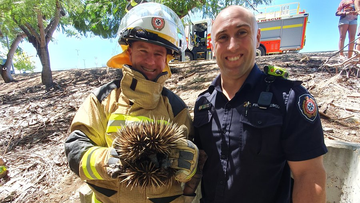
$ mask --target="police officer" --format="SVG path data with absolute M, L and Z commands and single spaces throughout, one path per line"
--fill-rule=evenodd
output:
M 190 115 L 184 102 L 172 92 L 164 87 L 165 82 L 171 74 L 168 64 L 176 54 L 180 54 L 184 50 L 186 43 L 184 36 L 184 29 L 181 21 L 173 11 L 164 5 L 153 3 L 143 3 L 133 8 L 123 17 L 119 29 L 119 42 L 122 48 L 123 52 L 111 58 L 108 62 L 108 66 L 114 68 L 121 68 L 122 72 L 121 78 L 99 88 L 87 97 L 74 117 L 70 128 L 71 132 L 65 143 L 65 150 L 71 170 L 89 185 L 93 192 L 93 202 L 162 202 L 183 203 L 186 199 L 190 201 L 194 198 L 183 193 L 181 182 L 186 182 L 194 175 L 197 162 L 197 147 L 189 140 L 180 139 L 175 147 L 175 155 L 169 157 L 171 165 L 176 171 L 175 176 L 169 181 L 170 185 L 163 185 L 140 187 L 130 187 L 115 176 L 111 167 L 115 164 L 120 170 L 122 166 L 122 161 L 114 148 L 113 141 L 118 130 L 133 122 L 152 121 L 172 122 L 187 129 L 183 132 L 190 132 L 185 136 L 192 136 L 193 130 Z M 187 154 L 182 157 L 178 154 Z
M 324 141 L 323 133 L 315 99 L 309 93 L 300 83 L 291 81 L 261 72 L 255 62 L 256 49 L 259 45 L 261 34 L 254 16 L 251 12 L 240 6 L 229 6 L 219 13 L 213 24 L 212 30 L 213 50 L 220 72 L 208 89 L 197 98 L 194 111 L 195 143 L 199 148 L 200 152 L 206 152 L 207 158 L 203 170 L 202 184 L 202 203 L 226 203 L 241 202 L 272 203 L 299 202 L 325 202 L 325 186 L 326 176 L 322 161 L 324 155 L 327 151 Z M 291 174 L 294 180 L 293 190 L 291 190 Z

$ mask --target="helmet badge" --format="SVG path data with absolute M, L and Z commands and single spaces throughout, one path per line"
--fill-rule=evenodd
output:
M 152 25 L 154 29 L 160 31 L 164 28 L 165 24 L 165 20 L 162 18 L 157 17 L 153 17 L 152 20 Z

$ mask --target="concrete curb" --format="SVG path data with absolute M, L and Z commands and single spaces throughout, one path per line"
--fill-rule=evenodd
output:
M 327 174 L 327 183 L 326 187 L 327 199 L 327 203 L 351 203 L 360 202 L 360 144 L 329 140 L 325 139 L 325 143 L 328 149 L 328 153 L 324 157 L 324 164 Z

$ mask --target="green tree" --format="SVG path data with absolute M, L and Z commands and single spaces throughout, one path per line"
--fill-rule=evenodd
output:
M 51 69 L 50 62 L 50 57 L 48 47 L 49 42 L 52 38 L 52 36 L 58 25 L 61 17 L 65 15 L 59 0 L 23 0 L 23 3 L 20 5 L 16 5 L 12 4 L 12 9 L 11 18 L 27 36 L 27 40 L 33 45 L 36 50 L 41 62 L 42 66 L 42 74 L 41 76 L 42 82 L 46 87 L 48 89 L 54 86 Z
M 18 46 L 22 39 L 26 37 L 26 36 L 15 23 L 15 22 L 11 20 L 10 15 L 11 8 L 12 7 L 8 6 L 8 2 L 3 1 L 5 0 L 0 0 L 0 34 L 1 32 L 0 38 L 0 42 L 3 46 L 7 48 L 7 52 L 6 54 L 2 53 L 7 56 L 6 57 L 6 63 L 2 65 L 0 65 L 1 71 L 0 69 L 1 75 L 2 77 L 5 82 L 10 82 L 14 81 L 14 80 L 11 75 L 11 70 L 13 58 Z M 22 2 L 15 0 L 12 3 L 16 5 Z
M 0 29 L 3 34 L 11 35 L 10 39 L 13 39 L 9 53 L 7 63 L 3 68 L 7 73 L 9 75 L 8 71 L 12 61 L 12 57 L 20 41 L 24 38 L 33 45 L 36 50 L 42 65 L 42 76 L 41 74 L 42 83 L 49 89 L 56 86 L 54 82 L 53 83 L 48 46 L 53 34 L 61 23 L 65 29 L 68 21 L 64 20 L 62 23 L 60 19 L 66 15 L 66 8 L 70 10 L 80 5 L 81 5 L 81 0 L 65 0 L 67 1 L 58 0 L 0 0 L 0 15 L 2 24 L 0 25 Z M 16 36 L 21 36 L 22 38 Z
M 19 53 L 16 53 L 15 56 L 15 62 L 14 64 L 15 68 L 21 72 L 29 71 L 32 72 L 34 71 L 35 67 L 34 63 L 26 53 L 22 51 L 19 51 Z

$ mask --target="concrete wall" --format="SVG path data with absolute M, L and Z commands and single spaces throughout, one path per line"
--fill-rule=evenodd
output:
M 328 153 L 324 157 L 324 164 L 327 174 L 327 203 L 360 203 L 360 144 L 350 143 L 331 140 L 325 140 L 326 145 L 328 148 Z

